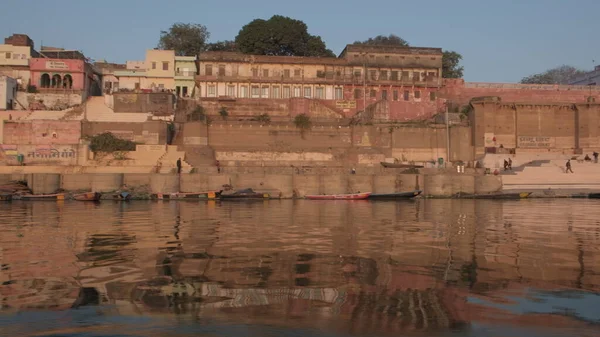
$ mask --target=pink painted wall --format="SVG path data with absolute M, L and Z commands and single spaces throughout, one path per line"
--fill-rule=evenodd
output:
M 3 132 L 3 143 L 15 145 L 37 145 L 60 144 L 79 144 L 81 133 L 81 123 L 78 121 L 45 121 L 9 122 L 5 121 Z
M 67 74 L 70 74 L 73 80 L 72 90 L 85 90 L 85 62 L 81 60 L 65 59 L 56 59 L 32 58 L 30 60 L 31 84 L 41 88 L 41 76 L 45 73 L 47 73 L 51 79 L 54 74 L 58 74 L 62 77 Z

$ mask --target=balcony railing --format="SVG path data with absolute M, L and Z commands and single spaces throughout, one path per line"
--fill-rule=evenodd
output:
M 363 76 L 335 76 L 331 77 L 327 76 L 306 78 L 308 77 L 289 77 L 279 76 L 265 77 L 243 76 L 230 76 L 208 75 L 198 75 L 194 77 L 197 81 L 210 82 L 230 82 L 265 83 L 298 84 L 328 84 L 361 85 L 365 84 L 370 85 L 380 85 L 433 86 L 441 86 L 441 81 L 436 77 L 430 77 L 424 80 L 418 80 L 407 78 L 392 79 L 389 77 L 386 79 L 373 79 L 369 77 L 363 80 Z

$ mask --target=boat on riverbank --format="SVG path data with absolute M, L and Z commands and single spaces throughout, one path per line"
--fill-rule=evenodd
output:
M 123 192 L 119 193 L 113 194 L 113 200 L 118 201 L 127 201 L 131 200 L 132 196 L 130 193 L 126 192 Z
M 589 195 L 588 193 L 588 198 L 593 199 L 600 199 L 600 193 L 590 193 Z
M 186 193 L 156 193 L 151 195 L 151 198 L 157 200 L 205 200 L 203 199 L 213 200 L 219 198 L 221 194 L 221 191 L 210 191 L 206 192 Z
M 99 201 L 101 198 L 102 194 L 98 192 L 87 192 L 83 193 L 73 194 L 73 199 L 77 201 Z
M 368 197 L 369 200 L 390 200 L 409 199 L 413 198 L 421 194 L 423 192 L 420 190 L 413 190 L 415 191 L 405 192 L 394 193 L 380 194 L 370 194 Z
M 366 192 L 362 193 L 346 194 L 316 195 L 306 195 L 305 198 L 311 200 L 363 200 L 368 198 L 371 194 L 371 192 Z
M 55 194 L 40 194 L 38 195 L 30 194 L 23 195 L 19 196 L 20 200 L 29 201 L 48 201 L 65 200 L 65 194 L 63 193 L 59 193 Z
M 501 193 L 479 194 L 465 194 L 459 193 L 454 195 L 454 198 L 469 199 L 503 199 L 501 200 L 510 199 L 514 199 L 512 200 L 528 198 L 533 192 L 519 192 L 517 193 Z
M 266 199 L 270 199 L 272 198 L 271 194 L 267 193 L 263 193 L 257 192 L 250 188 L 246 189 L 238 190 L 234 192 L 228 191 L 224 191 L 220 192 L 219 200 L 249 200 Z
M 12 199 L 12 194 L 6 193 L 1 193 L 0 196 L 0 201 L 11 201 Z

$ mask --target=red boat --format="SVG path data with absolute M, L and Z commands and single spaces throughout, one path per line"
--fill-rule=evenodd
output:
M 306 199 L 315 200 L 363 200 L 368 198 L 371 194 L 371 192 L 366 192 L 364 193 L 345 194 L 325 195 L 306 195 L 305 197 Z

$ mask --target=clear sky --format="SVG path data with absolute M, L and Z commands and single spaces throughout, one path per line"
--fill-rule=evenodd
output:
M 156 47 L 161 29 L 166 31 L 174 22 L 195 23 L 206 25 L 211 33 L 211 41 L 234 38 L 242 26 L 256 18 L 268 18 L 275 14 L 283 15 L 304 21 L 313 35 L 320 35 L 330 49 L 339 54 L 346 44 L 381 34 L 395 34 L 404 38 L 413 46 L 438 47 L 462 53 L 466 81 L 503 82 L 517 82 L 524 76 L 564 64 L 568 64 L 587 70 L 600 63 L 600 44 L 597 39 L 600 32 L 600 0 L 389 0 L 370 1 L 364 0 L 310 0 L 294 1 L 272 0 L 61 0 L 0 0 L 0 32 L 3 38 L 17 32 L 29 34 L 38 49 L 40 44 L 80 50 L 93 59 L 105 59 L 110 62 L 144 59 L 145 50 Z

